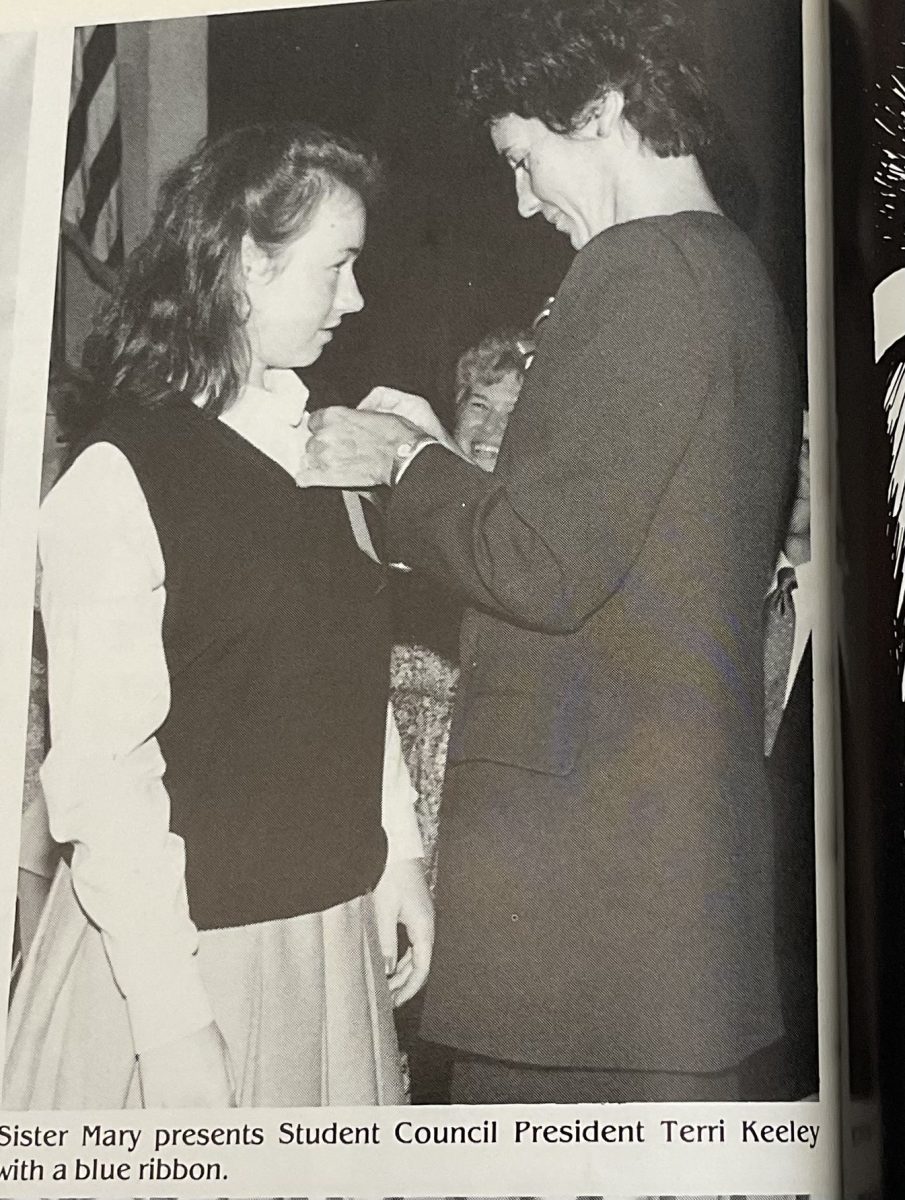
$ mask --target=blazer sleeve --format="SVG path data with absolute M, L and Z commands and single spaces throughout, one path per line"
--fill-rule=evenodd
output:
M 641 550 L 664 495 L 696 432 L 708 393 L 710 338 L 701 328 L 697 285 L 678 248 L 662 237 L 643 255 L 629 255 L 618 269 L 584 270 L 560 324 L 571 323 L 571 335 L 540 349 L 508 429 L 496 475 L 488 475 L 441 448 L 428 446 L 413 462 L 393 493 L 388 513 L 392 556 L 426 571 L 463 594 L 473 606 L 484 608 L 515 624 L 556 633 L 573 632 L 617 590 Z

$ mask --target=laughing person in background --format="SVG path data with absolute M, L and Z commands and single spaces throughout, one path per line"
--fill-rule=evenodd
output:
M 670 0 L 536 0 L 484 13 L 463 78 L 464 99 L 512 170 L 520 214 L 540 215 L 568 237 L 576 253 L 546 323 L 491 476 L 466 460 L 423 401 L 391 392 L 370 396 L 367 411 L 327 410 L 312 417 L 308 457 L 310 482 L 340 486 L 392 485 L 388 533 L 391 557 L 432 576 L 469 601 L 461 638 L 462 673 L 450 741 L 439 852 L 437 947 L 421 1035 L 455 1049 L 451 1099 L 461 1103 L 720 1101 L 758 1098 L 746 1061 L 782 1036 L 773 929 L 773 835 L 763 749 L 763 600 L 786 532 L 802 427 L 796 357 L 780 302 L 749 240 L 724 216 L 699 164 L 719 124 L 695 50 L 701 41 Z
M 456 420 L 454 439 L 463 452 L 486 471 L 494 471 L 505 430 L 518 398 L 528 360 L 534 354 L 534 342 L 528 333 L 503 332 L 490 334 L 460 356 L 456 372 Z

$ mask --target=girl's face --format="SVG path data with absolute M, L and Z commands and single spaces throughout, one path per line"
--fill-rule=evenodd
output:
M 247 326 L 252 360 L 249 382 L 261 386 L 264 371 L 269 367 L 288 368 L 308 366 L 317 360 L 344 315 L 361 310 L 364 303 L 354 275 L 354 263 L 364 244 L 366 217 L 362 199 L 345 185 L 336 182 L 320 202 L 307 228 L 272 261 L 246 234 L 242 247 L 242 262 L 250 313 Z

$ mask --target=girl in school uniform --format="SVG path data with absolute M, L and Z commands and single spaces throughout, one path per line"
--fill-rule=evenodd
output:
M 317 360 L 341 320 L 364 305 L 354 277 L 376 165 L 357 148 L 308 125 L 245 127 L 203 145 L 162 184 L 153 230 L 131 258 L 85 357 L 105 402 L 103 416 L 45 502 L 41 517 L 42 608 L 48 646 L 51 746 L 42 770 L 51 832 L 65 853 L 12 1005 L 3 1104 L 12 1109 L 398 1103 L 404 1098 L 391 1008 L 421 988 L 431 958 L 432 918 L 409 782 L 388 700 L 389 636 L 385 583 L 355 494 L 301 486 L 309 392 L 294 372 Z M 397 923 L 405 928 L 410 948 L 396 960 Z

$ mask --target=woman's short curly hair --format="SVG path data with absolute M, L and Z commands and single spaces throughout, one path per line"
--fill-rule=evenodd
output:
M 649 148 L 662 157 L 699 153 L 711 142 L 717 120 L 697 58 L 695 36 L 677 0 L 509 0 L 490 10 L 481 8 L 481 20 L 466 45 L 458 95 L 469 116 L 488 123 L 511 114 L 540 120 L 556 133 L 572 132 L 584 122 L 593 106 L 613 90 L 624 96 L 624 116 Z
M 476 344 L 464 350 L 457 361 L 455 385 L 455 415 L 457 419 L 471 396 L 477 389 L 493 385 L 510 374 L 515 374 L 520 385 L 536 349 L 535 335 L 529 330 L 505 329 L 487 335 Z
M 322 198 L 341 183 L 368 202 L 380 182 L 376 161 L 353 143 L 305 123 L 246 126 L 205 141 L 169 174 L 160 188 L 152 229 L 124 266 L 117 291 L 101 315 L 96 330 L 86 343 L 83 362 L 101 396 L 150 407 L 202 398 L 205 410 L 216 416 L 236 399 L 247 378 L 249 349 L 245 328 L 249 310 L 241 272 L 241 244 L 246 234 L 278 264 L 282 250 L 307 228 Z

